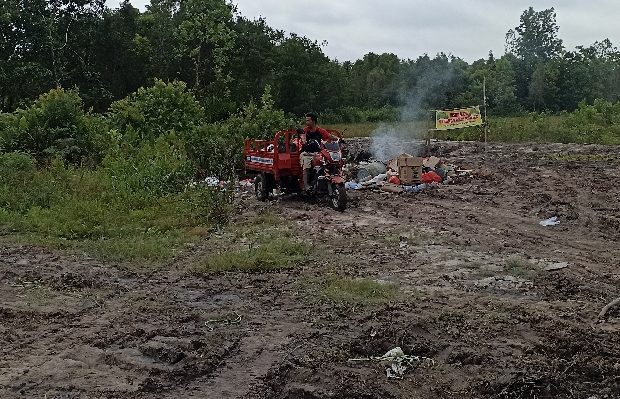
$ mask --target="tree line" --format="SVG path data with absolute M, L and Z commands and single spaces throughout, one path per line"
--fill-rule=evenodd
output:
M 481 104 L 484 79 L 486 83 L 489 111 L 497 115 L 513 115 L 531 111 L 573 111 L 582 100 L 592 104 L 596 98 L 614 102 L 620 98 L 620 51 L 607 39 L 568 51 L 560 38 L 554 8 L 539 11 L 529 8 L 520 16 L 520 24 L 506 33 L 506 53 L 498 58 L 490 52 L 487 58 L 469 63 L 453 54 L 422 55 L 416 59 L 403 59 L 392 53 L 368 53 L 360 60 L 340 62 L 325 55 L 321 44 L 312 39 L 270 27 L 264 19 L 250 19 L 238 13 L 234 5 L 223 0 L 152 0 L 143 13 L 126 0 L 116 9 L 106 8 L 104 0 L 5 0 L 0 5 L 0 105 L 5 113 L 29 105 L 41 94 L 55 88 L 77 89 L 86 107 L 105 113 L 112 102 L 122 99 L 142 87 L 151 86 L 155 80 L 184 82 L 204 108 L 209 121 L 223 120 L 236 112 L 242 105 L 259 98 L 269 86 L 276 107 L 297 116 L 311 109 L 334 121 L 383 120 L 414 117 L 425 109 Z

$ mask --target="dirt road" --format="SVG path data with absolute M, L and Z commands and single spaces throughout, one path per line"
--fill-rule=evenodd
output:
M 601 308 L 620 294 L 620 149 L 616 147 L 552 145 L 491 145 L 443 143 L 436 152 L 453 163 L 476 170 L 473 179 L 419 194 L 398 195 L 375 192 L 351 192 L 351 209 L 337 214 L 324 206 L 289 199 L 262 204 L 249 197 L 239 198 L 237 224 L 263 213 L 278 215 L 301 237 L 315 243 L 309 259 L 289 269 L 266 273 L 194 273 L 191 265 L 216 253 L 211 239 L 187 251 L 161 269 L 143 270 L 38 248 L 7 246 L 0 249 L 0 398 L 450 398 L 620 398 L 620 307 L 612 308 L 602 321 L 596 318 Z M 384 302 L 340 301 L 326 295 L 325 284 L 333 278 L 348 279 L 366 278 L 397 287 L 397 296 Z M 428 358 L 406 371 L 403 380 L 388 379 L 380 362 L 352 362 L 348 359 L 378 356 L 399 345 L 407 355 Z M 540 227 L 539 221 L 557 215 L 560 225 Z

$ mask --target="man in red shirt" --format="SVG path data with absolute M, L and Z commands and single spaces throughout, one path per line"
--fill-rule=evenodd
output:
M 307 192 L 310 189 L 308 171 L 310 170 L 312 161 L 316 153 L 320 152 L 321 148 L 321 141 L 338 140 L 338 137 L 330 133 L 317 125 L 318 118 L 315 113 L 310 112 L 306 114 L 306 126 L 303 130 L 303 134 L 301 134 L 302 150 L 300 157 L 300 161 L 303 171 L 304 187 Z

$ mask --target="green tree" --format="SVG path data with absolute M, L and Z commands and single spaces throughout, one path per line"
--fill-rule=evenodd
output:
M 328 70 L 325 66 L 331 62 L 325 55 L 317 42 L 294 34 L 282 40 L 276 48 L 275 55 L 274 90 L 281 106 L 287 111 L 299 115 L 311 110 L 320 111 L 327 95 L 321 92 L 321 80 L 329 78 L 325 75 Z
M 365 107 L 380 107 L 386 105 L 397 105 L 399 98 L 399 88 L 400 82 L 399 78 L 401 70 L 401 61 L 395 54 L 387 53 L 382 54 L 368 53 L 362 59 L 357 61 L 351 65 L 350 80 L 351 87 L 353 87 L 355 99 L 353 105 Z
M 235 33 L 235 45 L 231 52 L 231 59 L 229 65 L 229 70 L 233 84 L 230 84 L 231 97 L 236 104 L 243 104 L 258 98 L 268 84 L 273 86 L 274 80 L 274 73 L 277 68 L 276 61 L 276 45 L 283 40 L 283 33 L 269 27 L 264 19 L 250 20 L 238 16 L 233 26 Z
M 520 20 L 520 25 L 508 31 L 506 38 L 506 51 L 524 60 L 530 65 L 558 57 L 562 54 L 564 48 L 562 40 L 558 36 L 559 27 L 556 22 L 556 14 L 554 8 L 546 9 L 539 12 L 535 11 L 532 6 L 522 13 Z
M 147 77 L 170 81 L 185 78 L 181 74 L 182 68 L 177 50 L 180 46 L 179 37 L 175 33 L 178 22 L 177 14 L 178 6 L 176 0 L 152 0 L 146 11 L 139 16 L 138 25 L 138 31 L 134 38 L 134 43 L 137 53 L 146 58 L 146 73 Z
M 106 98 L 109 94 L 102 85 L 100 77 L 93 67 L 95 48 L 92 38 L 97 29 L 104 7 L 104 0 L 32 0 L 26 1 L 8 0 L 0 3 L 0 37 L 2 41 L 0 63 L 0 79 L 4 80 L 0 86 L 7 89 L 1 95 L 4 109 L 11 110 L 53 87 L 78 87 L 87 105 L 93 105 L 101 98 Z
M 102 84 L 110 94 L 110 100 L 119 100 L 147 84 L 147 75 L 148 53 L 141 45 L 141 38 L 139 34 L 140 11 L 131 5 L 130 0 L 124 0 L 118 9 L 105 11 L 93 39 L 96 50 L 93 60 L 95 69 L 101 78 Z M 108 108 L 110 101 L 106 102 L 100 99 L 98 108 L 102 111 Z
M 517 95 L 523 105 L 540 106 L 544 103 L 544 93 L 550 93 L 556 91 L 549 86 L 550 80 L 545 77 L 545 67 L 540 65 L 552 60 L 560 58 L 564 51 L 563 42 L 558 36 L 559 27 L 556 22 L 556 14 L 554 8 L 536 11 L 531 6 L 521 14 L 519 26 L 509 30 L 506 36 L 506 53 L 514 56 L 513 65 L 517 87 Z
M 549 110 L 558 111 L 558 89 L 557 85 L 559 74 L 558 62 L 554 61 L 550 61 L 546 63 L 539 63 L 534 70 L 529 86 L 529 94 L 528 99 L 531 109 L 538 111 Z
M 486 79 L 486 88 L 487 104 L 489 112 L 494 115 L 506 115 L 515 114 L 520 111 L 519 105 L 515 93 L 515 76 L 512 64 L 507 55 L 497 60 L 491 55 L 487 61 L 482 60 L 474 62 L 468 73 L 467 81 L 466 85 L 467 89 L 457 96 L 457 102 L 463 105 L 468 105 L 483 104 L 483 86 Z
M 223 0 L 183 0 L 178 3 L 179 8 L 178 17 L 180 21 L 177 32 L 181 46 L 179 50 L 181 57 L 186 57 L 191 60 L 193 69 L 192 84 L 195 93 L 206 102 L 207 113 L 214 119 L 225 115 L 232 110 L 229 102 L 230 94 L 229 86 L 231 82 L 229 67 L 230 57 L 235 41 L 235 31 L 231 28 L 234 8 Z

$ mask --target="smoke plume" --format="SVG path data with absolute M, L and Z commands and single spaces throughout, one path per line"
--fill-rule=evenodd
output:
M 452 81 L 455 76 L 455 59 L 450 59 L 441 53 L 433 60 L 425 56 L 420 58 L 415 62 L 405 66 L 401 81 L 400 97 L 402 105 L 400 109 L 400 121 L 392 124 L 382 123 L 371 133 L 371 153 L 376 159 L 385 161 L 403 153 L 414 155 L 421 155 L 427 131 L 431 126 L 431 108 L 445 108 L 449 100 L 448 96 Z

